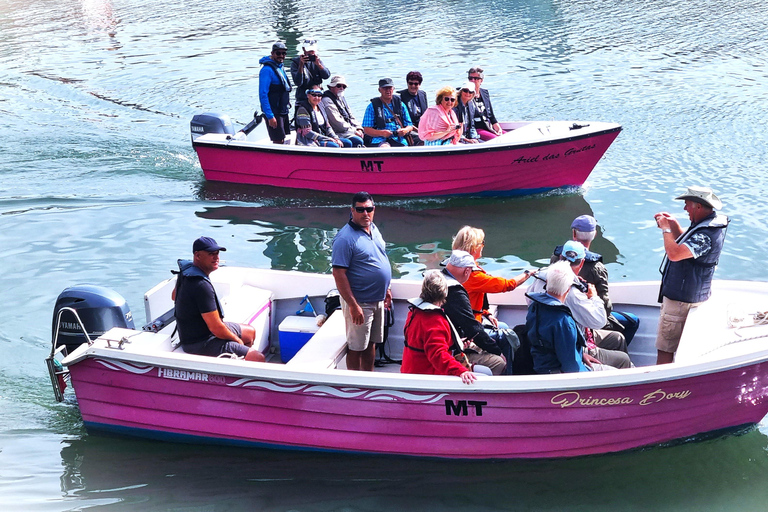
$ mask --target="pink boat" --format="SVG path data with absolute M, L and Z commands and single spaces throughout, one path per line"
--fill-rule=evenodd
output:
M 768 325 L 762 325 L 759 312 L 767 311 L 768 283 L 716 281 L 712 298 L 691 313 L 675 364 L 653 367 L 658 283 L 618 283 L 611 287 L 616 307 L 640 315 L 641 325 L 630 352 L 636 369 L 558 375 L 482 376 L 472 385 L 464 385 L 458 377 L 400 374 L 396 363 L 369 373 L 344 370 L 344 325 L 340 314 L 333 314 L 318 330 L 312 317 L 296 316 L 302 298 L 307 294 L 318 311 L 333 283 L 331 276 L 291 272 L 223 267 L 211 275 L 229 320 L 249 322 L 257 328 L 259 348 L 271 352 L 275 362 L 257 363 L 185 354 L 175 343 L 172 324 L 154 323 L 159 332 L 115 328 L 65 357 L 63 377 L 68 371 L 87 430 L 194 443 L 222 443 L 276 448 L 465 459 L 552 458 L 606 453 L 699 438 L 704 434 L 756 424 L 768 413 Z M 384 350 L 395 359 L 401 352 L 407 298 L 419 295 L 419 281 L 393 281 L 396 321 Z M 498 317 L 511 325 L 520 324 L 525 313 L 524 289 L 494 296 Z M 147 319 L 169 310 L 173 280 L 161 283 L 145 295 Z M 279 353 L 297 353 L 285 363 L 280 362 Z
M 207 180 L 352 194 L 363 188 L 374 195 L 402 196 L 475 195 L 519 195 L 543 192 L 551 189 L 581 186 L 622 129 L 615 123 L 561 121 L 501 123 L 507 133 L 491 141 L 479 144 L 401 148 L 325 148 L 273 144 L 258 128 L 247 136 L 241 131 L 235 134 L 228 117 L 215 114 L 204 114 L 192 120 L 192 142 Z

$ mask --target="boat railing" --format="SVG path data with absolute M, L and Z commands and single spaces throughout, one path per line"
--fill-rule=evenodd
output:
M 63 344 L 57 347 L 61 322 L 61 317 L 64 312 L 68 312 L 73 314 L 86 338 L 89 345 L 93 343 L 80 317 L 75 309 L 68 307 L 63 307 L 58 312 L 56 318 L 56 329 L 52 341 L 52 346 L 50 354 L 45 360 L 54 392 L 55 397 L 58 402 L 63 401 L 63 393 L 70 378 L 69 371 L 63 367 L 57 356 L 65 358 L 67 354 L 66 344 Z

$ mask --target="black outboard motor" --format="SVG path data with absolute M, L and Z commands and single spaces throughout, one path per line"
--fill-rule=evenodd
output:
M 57 327 L 56 323 L 58 315 L 62 308 L 66 307 L 74 309 L 86 329 L 91 340 L 95 339 L 113 327 L 121 327 L 131 329 L 135 328 L 131 312 L 125 299 L 113 290 L 104 287 L 92 285 L 78 285 L 64 289 L 57 299 L 54 310 L 52 324 L 52 336 L 56 336 Z M 58 339 L 53 340 L 56 347 L 65 344 L 69 354 L 83 343 L 88 341 L 85 336 L 78 320 L 71 311 L 62 311 L 59 323 Z
M 202 113 L 194 116 L 190 124 L 191 136 L 192 141 L 201 136 L 210 133 L 216 133 L 234 135 L 235 132 L 233 124 L 229 116 L 225 114 L 211 113 Z

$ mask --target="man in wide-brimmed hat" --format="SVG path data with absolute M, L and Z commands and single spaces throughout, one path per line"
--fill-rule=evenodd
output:
M 656 344 L 657 352 L 657 364 L 672 363 L 674 359 L 688 314 L 691 309 L 709 298 L 711 291 L 711 281 L 723 246 L 729 219 L 714 211 L 722 208 L 722 203 L 710 188 L 694 186 L 675 199 L 685 201 L 684 209 L 688 214 L 691 225 L 685 232 L 677 220 L 668 212 L 656 213 L 655 219 L 663 234 L 665 257 L 661 265 L 662 281 L 659 299 L 662 303 Z

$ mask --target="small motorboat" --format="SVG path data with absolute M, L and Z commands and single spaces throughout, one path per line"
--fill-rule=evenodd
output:
M 52 350 L 47 362 L 57 399 L 62 400 L 65 382 L 72 383 L 86 429 L 164 440 L 197 443 L 220 443 L 260 447 L 461 459 L 554 458 L 607 453 L 693 439 L 758 423 L 768 412 L 768 325 L 764 324 L 767 309 L 768 283 L 715 281 L 711 299 L 690 313 L 675 364 L 655 366 L 654 342 L 658 310 L 658 283 L 615 283 L 610 291 L 616 308 L 638 314 L 642 324 L 629 349 L 636 369 L 552 375 L 479 376 L 473 385 L 464 385 L 458 377 L 401 374 L 396 361 L 369 373 L 345 370 L 345 333 L 342 313 L 332 313 L 320 328 L 312 312 L 324 310 L 325 299 L 335 286 L 332 276 L 289 271 L 223 267 L 210 274 L 228 320 L 251 324 L 257 329 L 256 346 L 269 356 L 265 364 L 187 354 L 177 345 L 171 296 L 176 277 L 160 283 L 144 295 L 147 325 L 135 330 L 130 310 L 119 294 L 90 285 L 64 290 L 54 313 Z M 420 281 L 393 280 L 395 322 L 384 345 L 382 360 L 398 361 L 403 351 L 403 328 L 409 298 L 419 296 Z M 491 296 L 498 318 L 513 326 L 524 322 L 526 308 L 523 288 Z M 66 332 L 71 345 L 75 331 L 86 341 L 69 353 L 57 340 Z
M 197 153 L 206 180 L 351 194 L 363 189 L 374 195 L 403 196 L 478 195 L 496 196 L 533 194 L 560 188 L 581 186 L 622 129 L 616 123 L 559 121 L 508 122 L 500 124 L 506 132 L 492 141 L 476 144 L 390 148 L 330 148 L 297 146 L 288 141 L 283 145 L 274 145 L 261 129 L 254 129 L 258 122 L 251 123 L 236 133 L 229 116 L 212 113 L 195 115 L 191 123 L 192 144 Z

